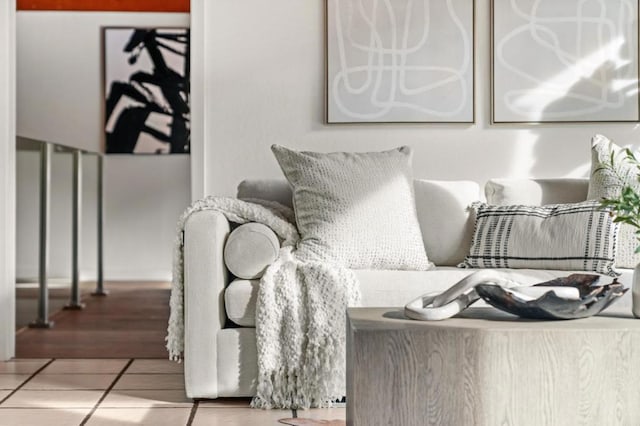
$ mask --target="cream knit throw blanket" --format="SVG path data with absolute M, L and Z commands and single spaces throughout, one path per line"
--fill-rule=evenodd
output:
M 180 360 L 184 347 L 183 287 L 183 234 L 185 221 L 194 211 L 215 210 L 221 212 L 229 221 L 237 223 L 258 222 L 270 227 L 283 241 L 278 259 L 267 269 L 260 282 L 256 308 L 256 332 L 258 363 L 257 393 L 252 402 L 254 408 L 300 408 L 326 406 L 345 395 L 345 341 L 346 337 L 345 316 L 347 306 L 357 306 L 360 301 L 359 285 L 352 271 L 341 266 L 310 259 L 301 259 L 296 256 L 295 246 L 300 237 L 293 222 L 293 211 L 277 203 L 254 200 L 250 202 L 225 197 L 208 197 L 196 202 L 184 212 L 179 220 L 177 236 L 174 249 L 173 282 L 170 303 L 171 310 L 168 329 L 167 348 L 171 359 Z

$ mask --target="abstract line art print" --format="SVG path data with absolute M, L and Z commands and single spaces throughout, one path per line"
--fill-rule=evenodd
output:
M 184 154 L 190 152 L 190 115 L 189 98 L 190 30 L 183 28 L 104 28 L 103 37 L 104 42 L 105 138 L 105 152 L 109 154 L 131 153 L 138 154 Z
M 333 123 L 376 122 L 451 122 L 470 123 L 474 121 L 474 0 L 327 0 L 327 122 Z
M 638 0 L 492 0 L 492 15 L 493 122 L 571 122 L 638 121 L 640 117 L 638 90 Z

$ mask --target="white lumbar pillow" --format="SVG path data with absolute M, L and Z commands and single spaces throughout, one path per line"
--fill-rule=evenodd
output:
M 263 274 L 266 268 L 276 260 L 280 247 L 280 243 L 275 232 L 265 225 L 258 223 L 246 223 L 233 230 L 229 236 L 224 249 L 224 261 L 229 271 L 238 278 L 247 279 L 253 279 L 260 278 Z

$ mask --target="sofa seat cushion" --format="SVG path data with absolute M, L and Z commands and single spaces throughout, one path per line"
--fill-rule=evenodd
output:
M 362 305 L 368 307 L 402 307 L 411 300 L 423 294 L 430 292 L 442 292 L 463 278 L 478 270 L 450 267 L 438 267 L 429 271 L 364 270 L 355 270 L 356 275 L 360 282 L 362 297 Z M 228 318 L 236 324 L 245 327 L 255 327 L 255 310 L 259 285 L 259 280 L 235 280 L 227 288 L 225 292 L 225 307 Z M 508 278 L 530 285 L 568 275 L 573 272 L 567 271 L 537 270 L 527 269 L 500 269 L 501 273 L 508 274 Z M 625 286 L 631 287 L 633 269 L 620 269 L 622 275 L 618 278 Z M 607 283 L 611 282 L 611 277 L 603 276 L 600 283 Z M 630 307 L 630 298 L 625 297 L 626 301 Z M 617 306 L 622 306 L 622 301 L 615 302 Z M 477 302 L 480 307 L 481 302 Z
M 226 314 L 231 321 L 240 326 L 247 327 L 255 327 L 255 310 L 257 299 L 259 280 L 250 280 L 236 279 L 229 284 L 225 291 L 224 297 Z

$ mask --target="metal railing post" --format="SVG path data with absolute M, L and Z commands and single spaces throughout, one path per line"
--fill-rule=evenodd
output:
M 51 161 L 53 146 L 47 143 L 42 143 L 40 147 L 40 198 L 39 253 L 39 293 L 37 318 L 28 325 L 32 328 L 49 328 L 53 327 L 53 322 L 48 320 L 48 295 L 47 272 L 49 253 L 49 246 L 50 195 L 51 179 Z
M 97 156 L 97 277 L 96 288 L 92 295 L 95 296 L 106 296 L 109 292 L 104 289 L 103 268 L 103 207 L 104 209 L 103 200 L 103 176 L 104 172 L 103 161 L 103 156 L 99 154 Z
M 81 238 L 81 227 L 82 195 L 81 197 L 82 185 L 82 150 L 73 150 L 72 185 L 72 263 L 71 267 L 72 277 L 70 297 L 70 302 L 63 308 L 67 310 L 80 310 L 84 308 L 84 304 L 80 303 L 79 276 L 79 262 Z

